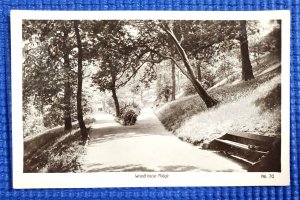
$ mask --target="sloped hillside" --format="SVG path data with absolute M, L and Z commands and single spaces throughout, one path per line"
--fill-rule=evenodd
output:
M 156 113 L 158 117 L 168 130 L 172 130 L 178 137 L 190 142 L 199 144 L 204 143 L 230 131 L 238 130 L 255 134 L 268 135 L 276 135 L 280 134 L 280 111 L 281 79 L 280 75 L 281 69 L 280 61 L 271 55 L 268 55 L 262 59 L 262 67 L 258 67 L 254 66 L 255 79 L 246 82 L 238 80 L 231 83 L 218 86 L 209 90 L 209 94 L 221 102 L 217 107 L 208 110 L 198 95 L 188 96 L 166 104 L 156 110 Z

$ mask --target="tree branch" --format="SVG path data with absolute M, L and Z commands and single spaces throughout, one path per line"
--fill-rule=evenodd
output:
M 176 37 L 172 31 L 173 30 L 167 29 L 165 29 L 166 33 L 171 37 L 175 44 L 177 49 L 179 52 L 181 56 L 185 66 L 187 70 L 187 73 L 184 75 L 188 74 L 188 78 L 192 81 L 196 79 L 195 76 L 194 72 L 193 71 L 189 62 L 189 60 L 184 50 L 180 44 L 179 43 Z
M 142 51 L 142 53 L 140 54 L 136 54 L 137 59 L 136 57 L 136 59 L 132 59 L 130 63 L 128 64 L 130 67 L 135 60 L 135 65 L 138 65 L 139 60 L 140 61 L 144 61 L 140 59 L 143 57 L 147 52 L 148 54 L 148 51 Z M 121 79 L 122 77 L 128 69 L 124 67 L 127 65 L 125 62 L 122 68 L 124 68 L 124 70 L 120 76 L 116 78 L 116 81 Z M 132 67 L 133 69 L 134 71 L 134 67 Z M 148 58 L 150 55 L 147 57 Z
M 179 44 L 183 44 L 182 43 L 184 39 L 184 37 L 182 29 L 181 22 L 179 26 L 180 26 L 181 37 L 179 41 Z
M 184 75 L 190 80 L 191 80 L 191 78 L 189 74 L 183 69 L 173 57 L 161 54 L 160 52 L 154 50 L 150 50 L 154 53 L 155 53 L 161 57 L 166 58 L 164 59 L 169 59 L 175 63 L 175 64 Z
M 136 68 L 136 69 L 128 79 L 124 82 L 123 82 L 116 86 L 116 88 L 119 88 L 125 86 L 131 79 L 132 78 L 134 77 L 139 70 L 146 62 L 143 62 L 140 66 Z

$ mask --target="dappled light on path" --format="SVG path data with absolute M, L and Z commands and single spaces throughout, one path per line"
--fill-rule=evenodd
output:
M 79 159 L 81 163 L 82 167 L 85 172 L 118 172 L 165 171 L 173 172 L 186 171 L 243 171 L 244 169 L 238 164 L 227 158 L 222 157 L 214 152 L 202 150 L 197 147 L 182 141 L 166 130 L 154 114 L 151 108 L 143 108 L 136 124 L 132 126 L 123 126 L 114 121 L 113 116 L 102 112 L 95 115 L 96 121 L 92 128 L 90 136 L 90 142 L 86 149 L 86 153 Z

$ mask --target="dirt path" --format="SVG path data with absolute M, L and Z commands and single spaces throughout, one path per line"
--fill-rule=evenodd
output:
M 166 130 L 154 114 L 151 108 L 144 108 L 138 118 L 137 124 L 133 126 L 123 126 L 115 122 L 110 114 L 102 113 L 95 114 L 96 121 L 92 128 L 89 145 L 87 147 L 85 155 L 79 159 L 81 163 L 82 167 L 85 172 L 121 171 L 166 171 L 170 172 L 187 171 L 243 171 L 244 169 L 238 164 L 213 152 L 199 149 L 197 147 L 182 141 Z

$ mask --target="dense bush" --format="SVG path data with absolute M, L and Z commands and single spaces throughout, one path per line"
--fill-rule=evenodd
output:
M 120 104 L 120 117 L 123 124 L 124 125 L 134 125 L 136 123 L 138 115 L 140 114 L 141 109 L 139 105 L 137 103 L 133 102 L 128 102 L 122 101 Z

